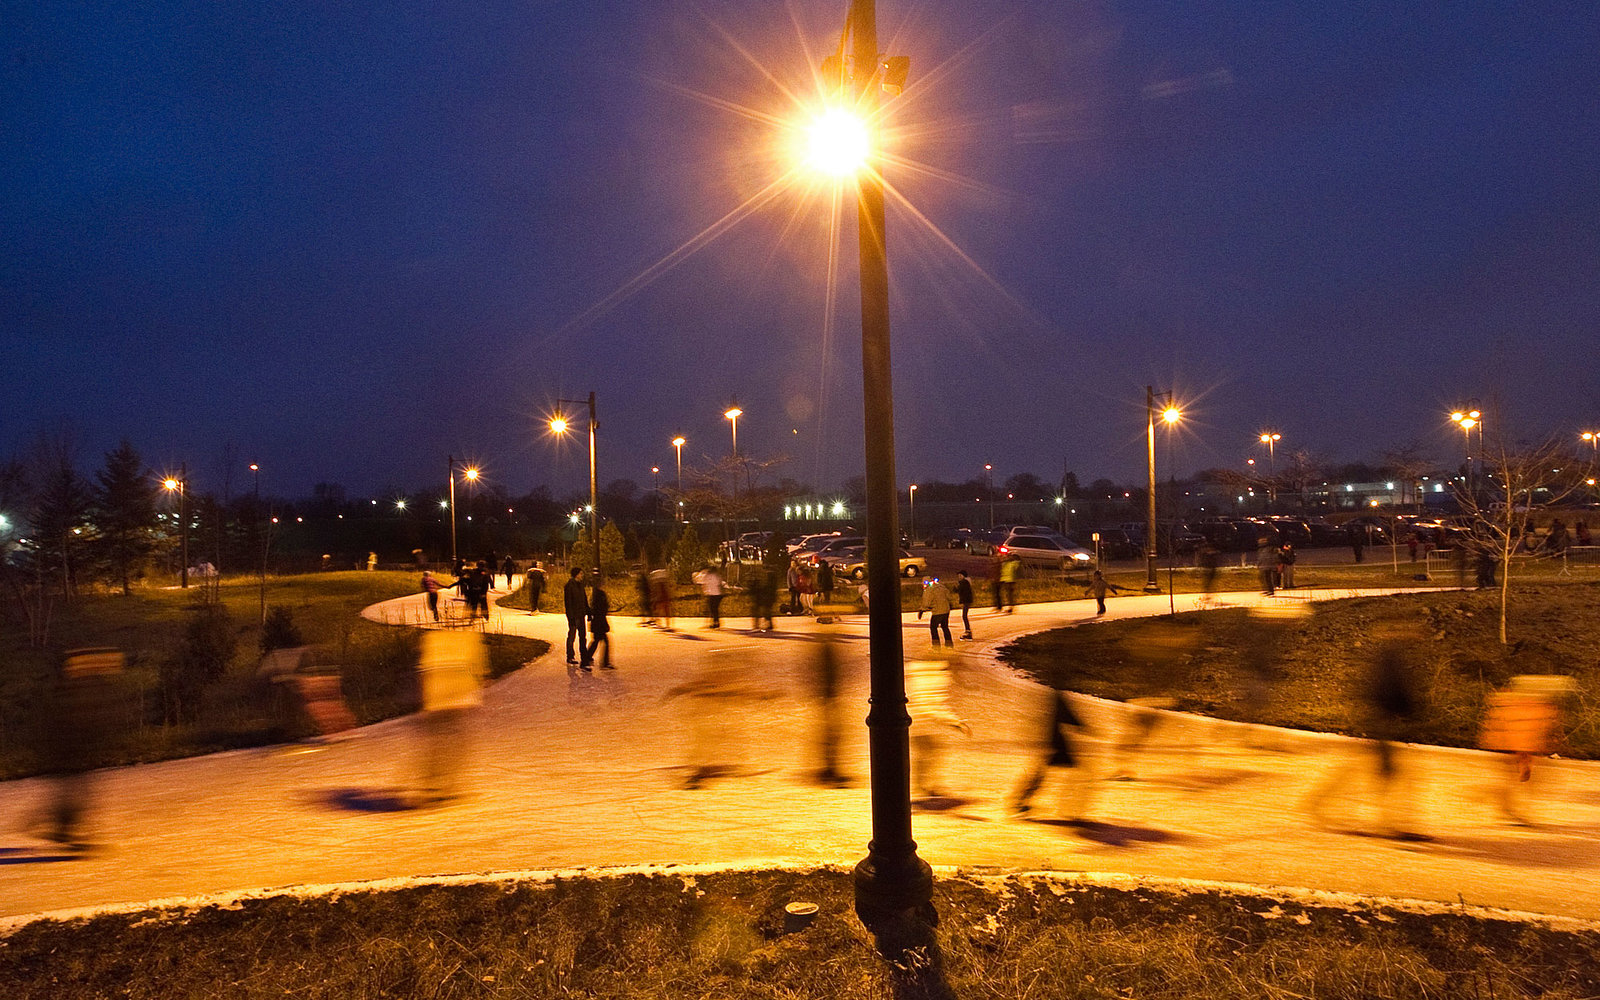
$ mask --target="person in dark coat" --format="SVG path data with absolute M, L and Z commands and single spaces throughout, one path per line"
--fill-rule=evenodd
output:
M 610 655 L 608 614 L 610 609 L 608 596 L 598 579 L 591 591 L 589 603 L 589 614 L 591 638 L 585 650 L 584 664 L 594 663 L 596 651 L 603 645 L 604 647 L 599 664 L 602 669 L 612 669 Z
M 541 596 L 546 584 L 546 576 L 541 562 L 535 561 L 528 572 L 528 590 L 531 612 L 536 613 L 540 611 Z
M 588 599 L 583 583 L 583 571 L 581 567 L 573 567 L 563 591 L 564 608 L 568 625 L 566 649 L 568 664 L 576 664 L 587 670 L 590 665 L 586 645 L 586 619 L 590 611 Z M 581 653 L 585 655 L 581 663 L 576 656 Z
M 107 647 L 92 647 L 67 652 L 52 701 L 47 706 L 55 710 L 43 754 L 47 772 L 55 776 L 54 792 L 46 814 L 42 836 L 75 851 L 86 851 L 92 847 L 85 834 L 84 821 L 90 810 L 91 770 L 103 764 L 117 724 L 116 681 L 124 666 L 124 656 L 119 650 Z
M 974 602 L 974 592 L 970 578 L 966 570 L 959 570 L 955 593 L 956 600 L 961 610 L 961 617 L 963 630 L 962 639 L 973 639 L 970 624 L 970 610 Z
M 506 587 L 509 591 L 512 585 L 512 578 L 517 568 L 515 560 L 508 554 L 501 565 L 501 570 L 506 580 Z
M 824 604 L 832 603 L 832 595 L 835 585 L 835 574 L 833 566 L 825 559 L 818 564 L 816 579 L 816 588 L 821 597 Z

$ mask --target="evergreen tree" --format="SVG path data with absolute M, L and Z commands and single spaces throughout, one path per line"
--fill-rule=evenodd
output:
M 701 542 L 693 526 L 686 523 L 673 549 L 671 563 L 674 578 L 680 583 L 691 582 L 693 573 L 705 566 L 709 557 L 708 550 Z
M 41 474 L 30 518 L 35 532 L 34 552 L 40 572 L 59 573 L 62 597 L 69 600 L 75 591 L 75 574 L 83 546 L 82 532 L 88 522 L 92 498 L 88 486 L 74 469 L 64 448 L 50 457 Z
M 154 528 L 156 521 L 156 486 L 143 468 L 140 457 L 125 438 L 116 450 L 106 453 L 104 467 L 98 474 L 93 496 L 93 514 L 97 529 L 96 544 L 100 561 L 106 568 L 111 580 L 120 584 L 124 595 L 131 593 L 131 581 L 155 546 Z

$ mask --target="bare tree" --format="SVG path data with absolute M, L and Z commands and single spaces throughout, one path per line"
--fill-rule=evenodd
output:
M 1582 477 L 1574 474 L 1573 467 L 1582 464 L 1573 460 L 1566 442 L 1548 438 L 1536 443 L 1515 440 L 1506 432 L 1497 412 L 1492 411 L 1487 426 L 1493 428 L 1482 445 L 1483 481 L 1474 488 L 1458 483 L 1456 494 L 1462 510 L 1470 516 L 1480 552 L 1490 555 L 1502 570 L 1499 583 L 1499 640 L 1508 645 L 1508 607 L 1513 564 L 1512 559 L 1536 493 L 1545 493 L 1547 503 L 1559 503 L 1573 493 L 1582 482 Z

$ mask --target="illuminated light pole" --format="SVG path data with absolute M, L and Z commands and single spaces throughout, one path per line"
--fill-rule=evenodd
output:
M 909 727 L 905 682 L 899 575 L 890 324 L 883 179 L 872 156 L 872 132 L 880 107 L 880 90 L 899 93 L 910 65 L 902 56 L 885 59 L 879 54 L 874 0 L 852 0 L 838 52 L 822 69 L 838 83 L 840 96 L 853 98 L 854 118 L 834 112 L 820 120 L 812 133 L 813 163 L 840 178 L 855 177 L 862 333 L 870 698 L 868 717 L 872 838 L 854 873 L 856 908 L 865 921 L 924 913 L 932 903 L 932 869 L 917 854 L 911 823 Z M 849 63 L 844 50 L 852 35 L 854 45 Z
M 1464 460 L 1466 475 L 1466 486 L 1468 497 L 1475 496 L 1474 481 L 1473 459 L 1470 442 L 1473 428 L 1478 428 L 1481 452 L 1482 428 L 1482 414 L 1478 408 L 1471 408 L 1464 410 L 1451 413 L 1451 420 L 1461 428 L 1464 434 Z
M 1170 494 L 1171 502 L 1169 529 L 1168 560 L 1169 578 L 1168 584 L 1169 602 L 1169 615 L 1175 615 L 1174 569 L 1175 555 L 1175 541 L 1174 537 L 1178 515 L 1175 472 L 1174 441 L 1176 426 L 1181 417 L 1181 410 L 1171 401 L 1169 393 L 1168 402 L 1162 413 L 1162 419 L 1167 428 Z
M 682 448 L 686 443 L 686 439 L 681 435 L 676 435 L 671 442 L 676 451 L 677 465 L 677 489 L 679 497 L 676 512 L 679 518 L 682 519 L 682 494 L 683 490 L 682 475 Z
M 918 488 L 917 484 L 913 483 L 908 486 L 909 506 L 909 532 L 910 536 L 909 540 L 912 545 L 916 543 L 915 520 L 915 494 Z
M 1281 438 L 1281 434 L 1275 431 L 1268 430 L 1259 434 L 1259 441 L 1267 446 L 1269 451 L 1269 495 L 1268 508 L 1269 512 L 1273 510 L 1276 498 L 1275 493 L 1276 488 L 1275 471 L 1275 445 Z
M 990 522 L 989 526 L 991 530 L 995 527 L 995 499 L 992 478 L 992 464 L 984 464 L 986 489 L 989 501 Z
M 737 446 L 737 421 L 743 412 L 735 400 L 723 414 L 725 418 L 730 420 L 732 431 L 732 452 L 733 464 L 732 498 L 734 509 L 734 537 L 736 538 L 739 521 L 737 508 L 738 498 L 738 474 L 739 470 Z M 734 560 L 738 562 L 738 546 L 734 544 Z M 723 524 L 726 530 L 726 519 Z
M 1594 453 L 1594 457 L 1593 461 L 1600 461 L 1600 432 L 1592 431 L 1586 431 L 1581 433 L 1580 437 L 1584 441 L 1591 444 Z
M 1158 396 L 1163 408 L 1161 417 L 1169 423 L 1175 422 L 1178 412 L 1172 404 L 1172 395 L 1169 391 L 1157 395 L 1151 386 L 1147 386 L 1147 450 L 1148 466 L 1146 563 L 1147 577 L 1144 589 L 1148 593 L 1158 593 L 1160 588 L 1156 578 L 1157 546 L 1156 477 L 1155 454 L 1155 426 Z M 1168 413 L 1173 415 L 1169 420 Z
M 451 564 L 453 573 L 459 561 L 457 542 L 456 504 L 455 489 L 455 475 L 457 464 L 452 456 L 447 456 L 448 499 L 447 503 L 450 513 L 450 518 L 452 555 Z M 464 467 L 463 474 L 467 480 L 475 482 L 480 474 L 476 467 Z
M 595 392 L 590 392 L 585 400 L 558 399 L 556 404 L 587 405 L 589 417 L 588 432 L 589 470 L 591 502 L 588 507 L 590 532 L 592 540 L 594 563 L 594 581 L 598 584 L 602 578 L 598 521 L 597 459 L 596 448 L 597 415 Z M 569 427 L 569 421 L 559 411 L 549 422 L 550 431 L 559 435 L 565 433 Z
M 253 499 L 252 518 L 257 532 L 261 531 L 259 476 L 260 468 L 258 463 L 250 463 L 249 468 L 253 476 Z M 258 579 L 259 585 L 259 602 L 260 619 L 263 625 L 266 620 L 266 593 L 265 580 L 267 549 L 267 542 L 263 539 L 262 557 Z
M 170 492 L 176 492 L 179 500 L 179 513 L 181 540 L 180 554 L 182 565 L 180 569 L 180 588 L 187 589 L 189 585 L 188 566 L 188 548 L 189 526 L 186 501 L 187 491 L 187 483 L 186 462 L 180 464 L 180 477 L 166 479 L 162 485 Z

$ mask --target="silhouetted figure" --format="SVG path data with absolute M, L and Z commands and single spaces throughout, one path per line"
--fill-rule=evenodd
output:
M 514 559 L 508 554 L 501 564 L 501 570 L 505 578 L 507 591 L 512 587 L 512 579 L 517 569 L 517 565 Z
M 586 622 L 589 612 L 588 598 L 583 583 L 583 571 L 581 567 L 572 567 L 563 591 L 563 603 L 568 626 L 566 645 L 567 663 L 578 665 L 587 670 L 591 664 L 586 654 Z M 581 663 L 578 658 L 581 653 L 583 657 Z
M 41 833 L 44 838 L 76 851 L 87 851 L 93 846 L 86 837 L 85 820 L 90 808 L 92 769 L 107 763 L 103 759 L 112 742 L 116 713 L 116 682 L 123 669 L 124 657 L 118 649 L 106 647 L 89 647 L 66 652 L 51 706 L 52 723 L 43 749 L 49 773 L 54 776 L 54 788 Z
M 1197 560 L 1202 570 L 1201 587 L 1204 596 L 1203 603 L 1209 604 L 1215 589 L 1215 583 L 1220 561 L 1220 549 L 1207 537 L 1201 541 L 1197 553 Z
M 1089 730 L 1073 708 L 1068 693 L 1052 690 L 1047 693 L 1043 716 L 1046 721 L 1043 727 L 1042 752 L 1012 794 L 1009 804 L 1010 811 L 1019 816 L 1027 815 L 1032 809 L 1032 799 L 1044 783 L 1051 768 L 1059 768 L 1067 778 L 1067 784 L 1062 788 L 1060 817 L 1070 821 L 1083 819 L 1087 806 L 1089 783 L 1069 732 L 1073 729 L 1086 734 Z
M 648 568 L 642 568 L 635 577 L 635 584 L 641 610 L 640 627 L 655 625 L 655 620 L 652 614 L 653 602 L 650 578 L 650 572 Z
M 824 604 L 831 603 L 833 592 L 835 588 L 835 572 L 831 563 L 824 559 L 818 563 L 816 575 L 816 588 L 821 597 Z
M 673 579 L 670 571 L 665 567 L 658 567 L 650 572 L 651 595 L 655 620 L 659 627 L 669 630 L 672 628 L 673 600 Z
M 611 669 L 609 636 L 610 628 L 608 617 L 610 609 L 608 594 L 598 579 L 591 589 L 589 605 L 590 633 L 591 637 L 584 654 L 584 662 L 591 664 L 595 662 L 595 653 L 603 646 L 599 666 L 603 669 Z
M 773 611 L 777 595 L 776 577 L 768 567 L 760 563 L 754 563 L 749 567 L 747 587 L 751 603 L 752 631 L 770 631 L 774 628 Z
M 966 570 L 959 570 L 955 593 L 956 601 L 960 607 L 963 630 L 961 638 L 969 640 L 973 638 L 970 622 L 970 610 L 974 602 L 974 590 L 968 574 Z
M 1353 523 L 1346 527 L 1348 541 L 1353 553 L 1354 562 L 1359 563 L 1364 562 L 1364 550 L 1367 542 L 1365 526 Z
M 541 597 L 546 585 L 546 575 L 541 561 L 535 561 L 528 571 L 527 586 L 531 612 L 537 614 L 540 610 Z
M 1264 595 L 1271 596 L 1275 593 L 1277 585 L 1278 559 L 1278 551 L 1265 535 L 1258 539 L 1257 567 L 1261 591 Z

